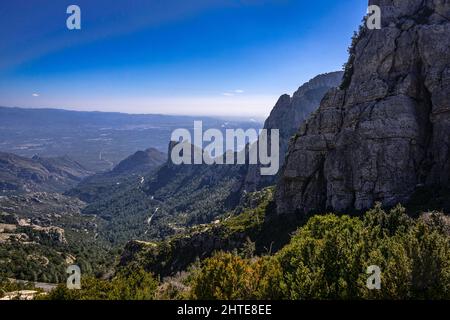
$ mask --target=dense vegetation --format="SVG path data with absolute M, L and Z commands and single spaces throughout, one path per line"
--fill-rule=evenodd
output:
M 121 261 L 121 265 L 135 264 L 143 267 L 147 270 L 162 276 L 169 276 L 185 269 L 197 260 L 209 257 L 217 250 L 228 250 L 241 249 L 248 241 L 255 242 L 261 238 L 267 209 L 273 196 L 273 188 L 267 188 L 259 192 L 246 194 L 241 203 L 237 208 L 220 219 L 208 224 L 196 225 L 185 230 L 160 242 L 131 241 L 126 245 Z
M 134 264 L 120 269 L 111 281 L 89 278 L 83 279 L 83 289 L 75 292 L 69 291 L 62 286 L 50 294 L 49 299 L 152 299 L 156 298 L 173 299 L 380 299 L 450 299 L 450 222 L 447 216 L 435 212 L 426 214 L 417 219 L 410 218 L 400 205 L 386 212 L 378 205 L 361 217 L 339 216 L 332 214 L 314 216 L 292 236 L 291 242 L 275 254 L 255 255 L 255 243 L 249 242 L 238 250 L 216 252 L 213 256 L 192 264 L 185 272 L 159 282 L 153 276 Z M 369 275 L 365 272 L 370 265 L 378 265 L 381 270 L 381 290 L 369 290 L 366 286 Z
M 100 198 L 90 204 L 83 210 L 84 214 L 96 215 L 105 220 L 105 224 L 101 228 L 101 233 L 107 241 L 114 245 L 122 246 L 131 239 L 137 239 L 149 241 L 160 240 L 173 235 L 178 231 L 190 226 L 210 222 L 233 208 L 239 201 L 239 190 L 235 190 L 240 178 L 244 172 L 240 166 L 227 166 L 189 165 L 173 166 L 168 163 L 162 167 L 154 174 L 149 174 L 144 177 L 144 183 L 140 183 L 140 179 L 136 177 L 127 181 L 122 180 L 120 186 L 112 187 L 105 191 Z M 82 192 L 88 193 L 92 190 L 87 189 Z
M 84 215 L 80 213 L 83 204 L 76 200 L 56 194 L 44 193 L 33 193 L 14 197 L 5 197 L 0 199 L 0 226 L 8 226 L 9 230 L 0 230 L 0 276 L 22 280 L 56 283 L 63 281 L 66 277 L 66 267 L 71 264 L 76 264 L 83 268 L 85 274 L 97 275 L 108 271 L 112 266 L 117 251 L 112 250 L 106 241 L 97 232 L 103 222 L 95 216 Z
M 87 241 L 80 241 L 67 244 L 42 244 L 36 243 L 24 244 L 17 241 L 0 245 L 0 275 L 5 277 L 31 281 L 54 283 L 59 283 L 67 278 L 66 269 L 69 264 L 77 264 L 84 270 L 85 274 L 94 275 L 99 275 L 109 271 L 114 260 L 114 252 L 110 252 L 104 248 Z
M 47 296 L 43 296 L 42 299 L 59 300 L 150 300 L 154 298 L 158 285 L 158 281 L 154 278 L 152 274 L 146 272 L 142 269 L 131 269 L 129 268 L 120 270 L 111 280 L 103 280 L 92 277 L 82 277 L 81 282 L 81 290 L 69 290 L 65 285 L 61 284 Z
M 434 212 L 415 221 L 407 216 L 403 208 L 399 206 L 387 212 L 378 206 L 362 218 L 336 215 L 315 216 L 293 236 L 291 242 L 275 255 L 270 257 L 243 258 L 231 253 L 220 253 L 213 257 L 205 260 L 193 275 L 191 297 L 199 299 L 379 299 L 450 299 L 450 225 L 447 217 Z M 366 286 L 367 277 L 366 268 L 372 265 L 378 265 L 382 271 L 382 283 L 381 290 L 368 290 Z

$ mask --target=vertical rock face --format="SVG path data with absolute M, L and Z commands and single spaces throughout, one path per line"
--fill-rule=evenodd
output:
M 283 159 L 286 153 L 290 138 L 295 134 L 305 119 L 314 111 L 319 107 L 320 103 L 324 96 L 331 88 L 338 87 L 342 80 L 343 72 L 333 72 L 317 76 L 300 87 L 292 96 L 286 95 L 281 96 L 265 122 L 264 128 L 269 130 L 272 129 L 280 129 L 280 155 Z M 284 160 L 279 163 L 283 164 Z
M 418 185 L 447 185 L 450 180 L 450 0 L 373 0 L 368 3 L 380 6 L 382 11 L 382 30 L 362 29 L 353 49 L 352 66 L 346 73 L 341 88 L 332 90 L 327 93 L 319 108 L 303 125 L 290 145 L 285 166 L 278 184 L 276 199 L 278 214 L 319 212 L 329 209 L 340 211 L 355 209 L 360 210 L 370 207 L 377 201 L 390 205 L 407 201 Z
M 294 93 L 292 97 L 286 94 L 281 96 L 272 110 L 270 115 L 265 122 L 264 129 L 279 129 L 280 139 L 280 148 L 279 152 L 280 156 L 280 167 L 284 164 L 285 157 L 290 138 L 296 133 L 302 123 L 312 112 L 318 108 L 323 97 L 331 88 L 339 86 L 342 80 L 343 72 L 332 72 L 317 76 L 308 82 L 304 84 Z M 252 165 L 249 169 L 246 180 L 245 187 L 246 191 L 254 191 L 275 183 L 277 177 L 273 176 L 260 176 L 260 166 Z

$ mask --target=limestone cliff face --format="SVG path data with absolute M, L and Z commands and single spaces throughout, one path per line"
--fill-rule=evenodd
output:
M 419 185 L 449 185 L 450 179 L 450 0 L 373 0 L 368 3 L 379 5 L 382 11 L 382 30 L 362 29 L 352 51 L 352 67 L 347 69 L 342 86 L 327 93 L 318 110 L 306 121 L 290 144 L 285 166 L 278 184 L 276 199 L 278 214 L 320 212 L 330 209 L 340 211 L 369 208 L 378 200 L 386 205 L 393 205 L 399 202 L 406 202 Z
M 292 97 L 286 94 L 281 96 L 272 110 L 270 115 L 265 122 L 264 129 L 278 129 L 280 136 L 280 166 L 283 165 L 287 149 L 290 139 L 296 132 L 300 126 L 311 113 L 318 108 L 323 97 L 330 89 L 339 86 L 342 80 L 343 72 L 332 72 L 317 76 L 303 85 L 294 93 Z M 253 165 L 249 167 L 244 188 L 248 191 L 255 191 L 276 183 L 276 176 L 261 176 L 259 166 Z

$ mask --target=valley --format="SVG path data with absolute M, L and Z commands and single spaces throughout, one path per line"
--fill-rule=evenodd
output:
M 6 153 L 10 153 L 30 158 L 36 155 L 51 158 L 65 156 L 79 163 L 88 170 L 95 172 L 106 171 L 110 170 L 121 161 L 135 152 L 145 150 L 152 147 L 165 153 L 172 132 L 179 128 L 187 128 L 193 130 L 193 120 L 201 120 L 206 128 L 229 128 L 258 129 L 262 126 L 258 122 L 247 120 L 219 119 L 207 117 L 174 116 L 158 115 L 135 115 L 122 113 L 92 112 L 81 112 L 62 110 L 10 108 L 0 107 L 0 150 Z
M 305 82 L 291 95 L 281 95 L 265 122 L 219 118 L 70 111 L 53 109 L 0 108 L 0 298 L 20 289 L 35 289 L 32 284 L 21 285 L 23 281 L 50 284 L 49 294 L 36 294 L 35 299 L 55 300 L 449 300 L 450 296 L 450 57 L 450 5 L 448 1 L 416 0 L 401 2 L 390 0 L 371 0 L 368 4 L 379 5 L 384 15 L 380 29 L 368 29 L 363 22 L 350 43 L 348 60 L 341 71 L 320 74 Z M 196 155 L 210 154 L 205 142 L 217 143 L 226 132 L 245 131 L 276 130 L 279 141 L 268 139 L 269 150 L 280 150 L 279 154 L 269 154 L 280 169 L 273 175 L 264 175 L 265 164 L 250 162 L 227 164 L 227 157 L 247 156 L 263 139 L 262 135 L 237 144 L 214 155 L 215 161 L 195 161 Z M 81 290 L 72 290 L 66 287 L 66 267 L 77 264 L 81 270 Z M 238 89 L 221 94 L 228 98 L 242 95 L 245 91 Z M 211 309 L 181 309 L 182 313 L 210 313 Z M 377 286 L 370 285 L 372 270 L 379 270 Z M 194 137 L 192 144 L 182 143 L 177 139 L 183 135 Z M 212 128 L 216 135 L 202 136 Z M 173 159 L 173 152 L 187 161 Z M 195 130 L 200 121 L 203 126 L 199 132 Z

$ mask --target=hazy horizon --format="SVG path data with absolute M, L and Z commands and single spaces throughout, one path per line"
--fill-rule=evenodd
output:
M 54 107 L 30 107 L 12 106 L 0 105 L 0 108 L 16 109 L 25 110 L 40 110 L 45 111 L 49 110 L 60 111 L 75 112 L 98 113 L 111 113 L 127 115 L 142 116 L 166 116 L 194 118 L 197 117 L 208 118 L 220 120 L 250 121 L 249 122 L 253 121 L 261 123 L 265 121 L 267 117 L 249 116 L 229 115 L 231 116 L 223 115 L 215 115 L 193 114 L 162 113 L 154 112 L 145 113 L 141 112 L 112 111 L 104 110 L 91 109 L 87 110 L 79 110 L 78 108 Z

